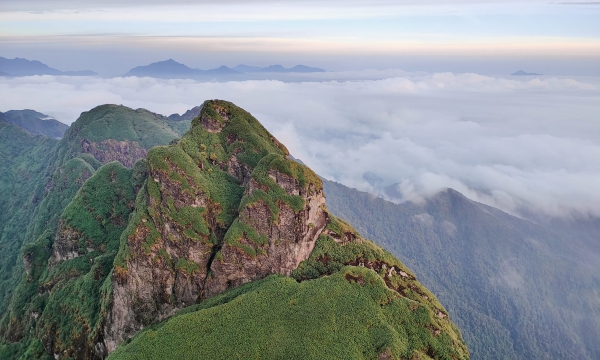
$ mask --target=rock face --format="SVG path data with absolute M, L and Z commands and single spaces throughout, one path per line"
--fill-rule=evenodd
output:
M 181 136 L 172 127 L 174 122 L 142 109 L 135 110 L 115 105 L 102 105 L 82 114 L 59 141 L 32 137 L 13 125 L 0 121 L 5 140 L 10 139 L 9 154 L 11 161 L 3 161 L 3 177 L 17 183 L 3 190 L 17 189 L 19 202 L 2 194 L 0 217 L 7 226 L 0 230 L 2 238 L 0 264 L 2 276 L 0 288 L 0 343 L 23 341 L 16 354 L 6 354 L 4 346 L 0 346 L 0 358 L 20 358 L 25 353 L 34 358 L 41 345 L 45 352 L 60 358 L 89 359 L 102 333 L 97 324 L 103 324 L 106 313 L 103 307 L 109 298 L 103 291 L 110 291 L 110 281 L 103 287 L 105 278 L 112 274 L 113 261 L 119 249 L 121 234 L 128 224 L 129 216 L 135 205 L 135 197 L 145 180 L 144 172 L 135 170 L 137 159 L 145 157 L 147 150 L 157 145 L 166 145 Z M 20 277 L 23 267 L 16 265 L 20 247 L 25 273 Z M 132 170 L 116 164 L 112 160 L 118 160 Z M 181 122 L 179 126 L 183 128 L 188 122 Z M 26 344 L 34 344 L 29 350 Z
M 281 204 L 276 221 L 272 221 L 273 214 L 267 204 L 261 201 L 245 206 L 240 212 L 238 222 L 257 230 L 258 235 L 266 237 L 267 242 L 257 243 L 244 235 L 236 242 L 232 241 L 226 242 L 220 251 L 219 259 L 211 263 L 211 278 L 207 281 L 206 290 L 206 296 L 213 296 L 233 286 L 237 286 L 250 281 L 262 278 L 270 274 L 279 274 L 290 275 L 293 270 L 297 268 L 300 262 L 307 259 L 311 252 L 319 235 L 326 225 L 328 218 L 327 212 L 324 210 L 325 200 L 322 189 L 316 189 L 312 186 L 306 189 L 301 187 L 294 178 L 272 170 L 268 174 L 291 196 L 301 196 L 306 206 L 297 213 L 286 204 Z M 253 192 L 261 188 L 255 179 L 251 179 L 247 191 L 247 196 L 251 196 Z
M 138 207 L 122 240 L 125 246 L 118 255 L 113 273 L 113 290 L 104 333 L 104 345 L 110 353 L 118 344 L 148 325 L 173 315 L 176 310 L 190 305 L 228 289 L 273 274 L 290 275 L 300 262 L 308 258 L 319 235 L 328 221 L 321 181 L 311 170 L 287 158 L 287 150 L 249 114 L 229 103 L 221 101 L 209 101 L 204 104 L 202 111 L 192 124 L 192 128 L 177 145 L 155 148 L 148 153 L 148 181 L 137 196 L 145 207 Z
M 119 141 L 112 139 L 107 139 L 100 142 L 91 142 L 84 138 L 81 145 L 83 153 L 90 153 L 99 161 L 104 164 L 114 161 L 118 161 L 128 168 L 132 168 L 136 161 L 146 157 L 147 151 L 139 145 L 139 143 L 135 141 Z
M 71 227 L 60 220 L 59 225 L 52 248 L 52 255 L 49 261 L 49 265 L 53 266 L 63 261 L 76 258 L 80 256 L 79 251 L 79 241 L 83 235 L 78 230 Z

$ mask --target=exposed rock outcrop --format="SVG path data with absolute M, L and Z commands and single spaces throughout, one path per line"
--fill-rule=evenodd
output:
M 79 249 L 79 241 L 83 235 L 78 230 L 68 226 L 62 219 L 59 223 L 58 229 L 56 233 L 54 242 L 52 248 L 52 255 L 49 261 L 49 265 L 53 266 L 63 261 L 75 258 L 80 256 Z
M 81 145 L 83 153 L 90 153 L 98 160 L 104 164 L 114 161 L 118 161 L 128 168 L 132 168 L 137 160 L 145 158 L 147 153 L 146 149 L 142 148 L 138 142 L 134 141 L 119 141 L 112 139 L 107 139 L 100 142 L 91 142 L 86 139 L 83 139 Z
M 148 212 L 140 213 L 134 233 L 127 238 L 129 252 L 125 265 L 115 267 L 113 278 L 113 299 L 105 330 L 105 346 L 111 352 L 120 342 L 149 324 L 163 319 L 173 314 L 175 310 L 196 303 L 206 277 L 207 265 L 213 245 L 207 235 L 200 239 L 192 224 L 185 224 L 178 218 L 173 219 L 174 214 L 187 211 L 199 215 L 194 221 L 203 222 L 200 210 L 206 207 L 207 201 L 202 191 L 195 187 L 190 191 L 183 191 L 181 184 L 171 179 L 162 172 L 152 169 L 147 180 L 153 184 L 145 186 L 152 188 L 158 187 L 159 198 L 148 196 Z
M 256 230 L 259 236 L 266 236 L 266 243 L 257 243 L 244 234 L 236 243 L 225 243 L 220 251 L 219 258 L 211 263 L 211 276 L 207 283 L 205 291 L 207 296 L 213 296 L 225 290 L 266 276 L 270 274 L 279 274 L 290 275 L 293 270 L 297 268 L 300 262 L 306 260 L 309 256 L 319 235 L 326 225 L 329 216 L 325 210 L 325 197 L 321 189 L 316 190 L 313 186 L 307 189 L 300 186 L 296 180 L 291 177 L 276 172 L 277 184 L 286 190 L 288 195 L 301 195 L 305 205 L 298 213 L 285 204 L 280 204 L 278 218 L 272 222 L 273 215 L 267 204 L 262 201 L 247 206 L 241 210 L 238 221 Z M 252 194 L 252 190 L 259 188 L 254 180 L 250 180 L 248 196 Z

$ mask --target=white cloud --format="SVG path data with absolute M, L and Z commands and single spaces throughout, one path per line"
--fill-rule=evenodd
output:
M 538 78 L 490 77 L 473 74 L 416 74 L 389 72 L 396 77 L 378 80 L 305 82 L 257 81 L 214 83 L 185 80 L 161 80 L 146 78 L 121 78 L 107 79 L 41 76 L 0 80 L 0 110 L 31 108 L 66 122 L 73 122 L 81 112 L 103 103 L 116 103 L 135 108 L 142 107 L 161 114 L 181 113 L 207 99 L 219 98 L 231 101 L 251 112 L 298 157 L 323 176 L 363 190 L 382 193 L 381 186 L 398 183 L 402 199 L 416 201 L 445 187 L 451 187 L 471 198 L 513 213 L 525 210 L 554 215 L 578 213 L 600 216 L 600 124 L 597 120 L 600 113 L 600 82 L 598 78 Z M 377 183 L 368 182 L 366 172 L 381 180 Z M 356 73 L 351 76 L 357 78 L 368 76 Z

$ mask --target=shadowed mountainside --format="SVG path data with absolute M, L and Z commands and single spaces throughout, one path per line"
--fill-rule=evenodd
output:
M 44 114 L 31 110 L 11 110 L 4 113 L 0 113 L 0 119 L 17 126 L 27 131 L 33 135 L 43 135 L 55 139 L 59 139 L 63 137 L 64 133 L 69 127 L 69 126 L 54 119 Z
M 422 277 L 422 282 L 436 293 L 460 327 L 474 359 L 540 359 L 561 358 L 596 359 L 600 357 L 600 347 L 597 341 L 600 336 L 600 267 L 597 237 L 595 232 L 561 226 L 539 225 L 507 214 L 499 210 L 470 200 L 452 189 L 445 190 L 428 199 L 422 204 L 407 203 L 395 204 L 331 181 L 324 181 L 328 207 L 332 213 L 345 218 L 362 233 L 388 249 Z

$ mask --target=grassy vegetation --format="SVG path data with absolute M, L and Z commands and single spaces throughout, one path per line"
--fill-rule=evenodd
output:
M 179 143 L 183 150 L 191 156 L 197 163 L 201 162 L 205 165 L 211 165 L 221 162 L 226 164 L 230 157 L 235 153 L 239 161 L 254 169 L 260 160 L 267 155 L 272 154 L 288 155 L 287 149 L 281 144 L 249 113 L 229 102 L 215 100 L 206 102 L 199 117 L 193 120 L 191 130 L 183 136 Z M 219 132 L 215 133 L 208 132 L 201 124 L 203 119 L 210 118 L 224 125 L 223 129 Z M 228 114 L 228 120 L 224 119 L 218 111 Z M 212 160 L 210 155 L 214 155 Z
M 167 125 L 178 134 L 181 136 L 182 135 L 186 133 L 190 128 L 191 124 L 191 120 L 171 121 L 167 121 Z M 178 139 L 173 140 L 178 142 Z
M 44 187 L 47 174 L 46 169 L 54 149 L 59 141 L 40 136 L 33 136 L 16 126 L 0 121 L 0 186 L 0 317 L 6 310 L 8 299 L 24 271 L 20 255 L 21 247 L 24 243 L 26 226 L 34 219 L 34 210 L 39 204 L 44 195 Z
M 290 278 L 274 276 L 229 291 L 181 313 L 160 324 L 141 333 L 128 344 L 124 344 L 110 356 L 110 360 L 159 359 L 295 359 L 377 359 L 379 354 L 389 351 L 398 359 L 419 355 L 423 358 L 450 359 L 465 359 L 469 356 L 454 349 L 450 338 L 446 333 L 435 337 L 428 328 L 432 323 L 434 316 L 426 307 L 407 299 L 388 289 L 382 279 L 374 271 L 360 267 L 344 267 L 334 275 L 300 283 Z
M 271 222 L 277 223 L 281 203 L 287 204 L 293 210 L 297 212 L 301 210 L 305 207 L 305 203 L 302 197 L 298 195 L 288 195 L 284 189 L 276 184 L 275 182 L 269 175 L 269 170 L 275 170 L 287 175 L 297 180 L 302 187 L 310 187 L 317 190 L 322 188 L 321 180 L 308 168 L 293 161 L 286 159 L 281 155 L 277 154 L 270 154 L 266 156 L 257 164 L 252 173 L 252 178 L 258 182 L 262 187 L 254 191 L 243 199 L 240 205 L 240 209 L 261 202 L 267 205 L 271 212 Z
M 152 147 L 167 144 L 181 135 L 169 126 L 170 121 L 161 115 L 155 114 L 143 109 L 134 110 L 125 106 L 113 105 L 101 105 L 89 111 L 82 113 L 79 119 L 70 128 L 65 135 L 65 137 L 86 139 L 92 142 L 99 142 L 105 139 L 113 139 L 119 141 L 124 141 L 126 140 L 138 142 L 143 148 L 149 149 Z
M 4 166 L 0 170 L 0 205 L 5 211 L 0 212 L 0 315 L 0 353 L 14 351 L 16 355 L 2 358 L 42 358 L 36 355 L 41 345 L 36 339 L 48 338 L 47 333 L 60 332 L 56 346 L 72 350 L 94 336 L 93 332 L 99 316 L 98 308 L 102 295 L 98 292 L 110 270 L 119 242 L 120 234 L 127 224 L 129 212 L 135 203 L 135 193 L 146 179 L 145 161 L 138 162 L 132 172 L 115 163 L 101 169 L 102 164 L 90 154 L 82 153 L 81 142 L 85 138 L 91 141 L 100 141 L 111 138 L 138 142 L 144 147 L 167 144 L 180 135 L 167 126 L 165 119 L 146 111 L 135 111 L 124 107 L 108 105 L 101 106 L 83 114 L 66 133 L 61 142 L 40 136 L 35 137 L 16 127 L 0 121 L 0 160 Z M 47 265 L 58 224 L 61 218 L 70 227 L 81 233 L 79 250 L 81 257 L 61 263 L 50 270 Z M 24 257 L 34 260 L 27 275 L 21 258 L 22 245 Z M 11 345 L 18 340 L 19 346 Z M 79 191 L 85 182 L 86 188 Z M 92 176 L 98 170 L 98 176 Z
M 293 271 L 291 276 L 299 281 L 304 281 L 334 274 L 349 265 L 359 265 L 375 270 L 385 282 L 388 288 L 392 289 L 402 296 L 428 308 L 430 312 L 440 315 L 432 323 L 433 327 L 447 334 L 458 344 L 463 342 L 460 332 L 456 326 L 448 320 L 446 310 L 433 294 L 420 283 L 409 269 L 389 252 L 370 241 L 362 238 L 350 225 L 332 215 L 331 219 L 326 228 L 325 234 L 320 235 L 309 258 L 301 263 L 297 269 Z M 348 242 L 344 240 L 344 236 L 351 236 L 354 241 Z
M 77 195 L 64 210 L 62 217 L 66 225 L 76 229 L 84 230 L 86 236 L 81 239 L 80 247 L 85 253 L 85 248 L 101 249 L 106 252 L 115 251 L 119 245 L 118 241 L 134 205 L 135 194 L 132 181 L 133 171 L 126 168 L 118 162 L 112 162 L 100 168 L 79 191 Z
M 309 169 L 285 158 L 287 150 L 250 114 L 230 103 L 223 101 L 206 101 L 200 114 L 192 123 L 192 128 L 175 145 L 155 147 L 147 155 L 148 170 L 180 185 L 181 191 L 192 197 L 202 196 L 210 207 L 186 207 L 176 209 L 173 205 L 174 199 L 164 198 L 156 180 L 149 179 L 146 188 L 149 198 L 154 199 L 156 206 L 143 205 L 146 215 L 139 215 L 147 221 L 142 225 L 151 233 L 146 245 L 148 250 L 159 235 L 153 224 L 162 222 L 161 214 L 181 227 L 185 236 L 192 240 L 214 242 L 215 236 L 209 230 L 207 216 L 214 216 L 216 223 L 212 225 L 227 231 L 225 242 L 235 245 L 244 234 L 261 246 L 267 242 L 265 236 L 259 236 L 253 228 L 236 220 L 240 209 L 262 200 L 272 211 L 272 221 L 277 221 L 280 201 L 297 211 L 305 207 L 302 197 L 289 195 L 268 176 L 269 170 L 276 170 L 294 178 L 303 186 L 313 192 L 322 188 L 321 180 Z M 228 162 L 234 157 L 252 171 L 252 178 L 264 187 L 245 197 L 241 181 L 228 173 Z M 202 125 L 202 121 L 213 121 L 223 126 L 220 132 L 210 132 Z M 128 251 L 125 244 L 118 258 L 120 266 L 124 266 Z M 246 251 L 255 251 L 246 246 Z
M 429 291 L 422 286 L 402 263 L 389 253 L 368 240 L 362 239 L 347 222 L 332 216 L 324 234 L 320 236 L 309 259 L 301 263 L 291 278 L 276 276 L 244 285 L 185 309 L 166 321 L 149 327 L 111 355 L 109 359 L 194 359 L 199 358 L 224 359 L 239 358 L 376 359 L 380 353 L 388 352 L 396 358 L 466 359 L 469 355 L 459 331 L 447 316 L 446 310 Z M 148 157 L 150 171 L 159 171 L 181 184 L 183 190 L 192 193 L 200 188 L 208 198 L 213 198 L 213 174 L 223 174 L 223 165 L 229 156 L 227 147 L 236 141 L 223 142 L 219 137 L 228 129 L 229 123 L 221 118 L 225 126 L 219 134 L 193 129 L 196 141 L 188 132 L 176 147 L 165 147 L 152 150 Z M 296 211 L 305 206 L 301 197 L 288 195 L 268 174 L 271 169 L 292 177 L 307 188 L 320 189 L 321 182 L 310 170 L 291 162 L 278 150 L 253 163 L 252 177 L 260 187 L 242 198 L 237 195 L 233 200 L 239 201 L 239 210 L 262 201 L 268 205 L 276 221 L 280 204 L 285 203 Z M 256 249 L 237 242 L 244 237 L 254 242 L 260 250 L 268 241 L 251 226 L 236 219 L 230 224 L 221 220 L 221 224 L 229 226 L 224 239 L 225 243 L 237 245 L 252 256 L 256 256 Z M 197 264 L 181 259 L 174 265 L 188 274 L 198 270 Z M 147 196 L 162 199 L 160 189 L 149 179 Z M 166 214 L 173 210 L 168 198 L 159 210 Z M 230 201 L 224 208 L 234 209 L 235 201 Z M 221 116 L 215 110 L 210 116 Z M 233 180 L 229 186 L 239 186 Z M 139 217 L 148 216 L 141 211 Z
M 119 246 L 119 238 L 125 227 L 134 204 L 133 170 L 125 168 L 118 161 L 100 167 L 85 183 L 65 209 L 61 217 L 62 227 L 76 232 L 79 236 L 79 257 L 61 262 L 52 267 L 48 267 L 48 260 L 54 233 L 47 230 L 36 242 L 23 247 L 23 255 L 31 265 L 27 279 L 18 287 L 12 298 L 8 322 L 19 327 L 21 333 L 33 333 L 37 339 L 53 339 L 52 347 L 58 352 L 65 351 L 73 356 L 82 344 L 93 344 L 103 316 L 100 310 L 102 300 L 101 287 L 111 270 L 116 252 Z M 27 318 L 30 313 L 37 313 L 38 320 L 19 324 L 19 319 Z

